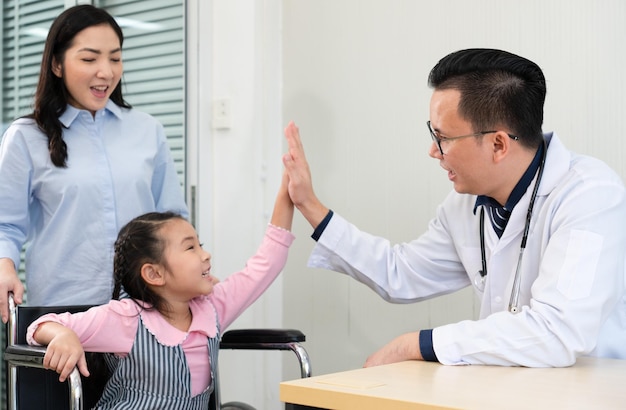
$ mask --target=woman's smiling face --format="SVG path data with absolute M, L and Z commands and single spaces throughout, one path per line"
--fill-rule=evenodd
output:
M 93 115 L 97 111 L 105 107 L 113 91 L 119 83 L 123 72 L 122 53 L 119 39 L 112 27 L 107 24 L 101 24 L 89 27 L 81 31 L 73 38 L 71 46 L 66 50 L 63 56 L 63 61 L 52 61 L 52 71 L 57 77 L 62 78 L 69 94 L 68 103 L 76 108 L 90 111 Z

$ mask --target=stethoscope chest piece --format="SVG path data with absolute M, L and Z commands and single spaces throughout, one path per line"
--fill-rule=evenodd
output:
M 485 289 L 486 279 L 486 275 L 483 275 L 482 271 L 479 271 L 475 274 L 474 279 L 474 285 L 479 291 L 483 292 Z

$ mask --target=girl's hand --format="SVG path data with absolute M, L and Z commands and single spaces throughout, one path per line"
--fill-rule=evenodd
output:
M 77 365 L 81 374 L 86 377 L 89 376 L 85 355 L 81 344 L 77 336 L 72 330 L 55 323 L 47 322 L 40 326 L 54 325 L 58 326 L 55 336 L 51 340 L 47 347 L 43 362 L 44 368 L 53 370 L 60 374 L 59 381 L 64 382 Z

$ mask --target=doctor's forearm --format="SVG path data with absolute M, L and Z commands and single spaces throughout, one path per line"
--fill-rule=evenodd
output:
M 326 216 L 330 209 L 323 205 L 316 197 L 314 201 L 304 203 L 296 204 L 296 206 L 303 216 L 309 223 L 315 229 Z

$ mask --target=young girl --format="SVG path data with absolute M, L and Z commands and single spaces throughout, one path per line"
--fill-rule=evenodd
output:
M 29 344 L 49 345 L 44 360 L 44 367 L 57 371 L 62 382 L 77 364 L 82 375 L 89 376 L 83 351 L 106 352 L 105 359 L 112 374 L 96 409 L 207 409 L 213 383 L 221 332 L 226 328 L 269 287 L 285 265 L 289 248 L 294 238 L 290 232 L 294 208 L 287 191 L 286 175 L 277 197 L 272 218 L 260 247 L 242 270 L 215 284 L 211 274 L 211 255 L 203 250 L 193 226 L 177 214 L 152 212 L 135 218 L 122 229 L 115 244 L 114 269 L 115 284 L 114 299 L 124 289 L 129 297 L 76 314 L 50 314 L 42 316 L 29 327 L 27 337 Z
M 17 304 L 23 301 L 24 287 L 17 275 L 22 247 L 28 241 L 25 265 L 29 303 L 36 306 L 108 303 L 112 289 L 113 245 L 120 228 L 134 217 L 151 211 L 174 211 L 186 217 L 188 213 L 180 183 L 162 125 L 152 116 L 131 108 L 122 97 L 123 62 L 122 57 L 123 33 L 113 17 L 104 10 L 90 5 L 80 5 L 66 9 L 52 23 L 45 43 L 32 114 L 13 122 L 1 139 L 0 152 L 0 292 L 0 313 L 5 323 L 8 317 L 7 294 L 12 291 Z

